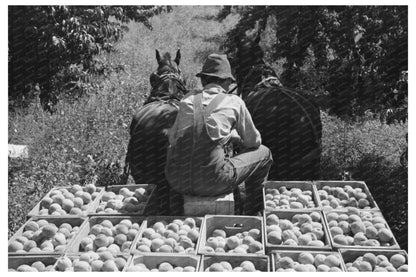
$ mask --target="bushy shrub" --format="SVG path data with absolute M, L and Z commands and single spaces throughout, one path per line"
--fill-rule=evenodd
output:
M 322 169 L 322 179 L 327 180 L 341 179 L 343 172 L 348 172 L 353 179 L 366 182 L 375 200 L 393 231 L 401 247 L 407 250 L 407 246 L 408 186 L 407 167 L 403 167 L 400 162 L 400 156 L 407 148 L 406 138 L 407 124 L 403 125 L 397 124 L 388 125 L 372 117 L 368 117 L 355 122 L 348 122 L 322 112 L 323 128 L 323 153 L 321 165 Z

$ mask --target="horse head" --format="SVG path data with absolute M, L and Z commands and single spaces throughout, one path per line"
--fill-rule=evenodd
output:
M 176 57 L 172 63 L 170 52 L 166 52 L 162 57 L 156 48 L 156 58 L 158 65 L 158 67 L 155 72 L 152 73 L 150 77 L 150 81 L 152 89 L 149 97 L 146 103 L 162 99 L 175 99 L 180 100 L 187 92 L 185 81 L 183 80 L 181 71 L 179 67 L 181 56 L 180 48 L 177 50 Z
M 246 99 L 250 92 L 256 90 L 262 86 L 266 87 L 272 85 L 272 84 L 276 85 L 281 86 L 281 84 L 277 77 L 275 70 L 271 66 L 264 64 L 258 64 L 249 68 L 249 70 L 244 79 L 240 85 L 240 92 L 243 99 Z
M 256 38 L 253 40 L 249 38 L 245 37 L 242 40 L 241 36 L 237 36 L 234 38 L 237 50 L 233 64 L 237 81 L 240 89 L 241 85 L 252 67 L 261 64 L 265 64 L 263 59 L 264 53 L 259 44 L 260 40 L 260 33 L 258 33 Z

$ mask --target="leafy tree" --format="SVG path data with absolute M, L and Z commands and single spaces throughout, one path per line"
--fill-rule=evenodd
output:
M 275 42 L 272 48 L 271 54 L 272 60 L 283 60 L 283 72 L 280 77 L 282 82 L 286 86 L 313 91 L 327 99 L 326 104 L 333 113 L 342 116 L 362 115 L 368 109 L 374 112 L 379 112 L 383 109 L 390 108 L 407 107 L 408 33 L 408 6 L 251 6 L 243 8 L 226 6 L 221 12 L 219 18 L 224 19 L 226 12 L 230 13 L 234 10 L 241 14 L 241 19 L 234 29 L 230 31 L 224 47 L 229 49 L 231 55 L 236 46 L 232 38 L 237 35 L 244 35 L 248 31 L 256 30 L 260 33 L 264 31 L 269 19 L 273 18 L 273 26 L 274 32 L 272 36 Z
M 9 103 L 11 107 L 24 104 L 26 100 L 30 99 L 39 94 L 41 102 L 44 108 L 51 111 L 59 99 L 59 90 L 70 92 L 75 88 L 83 87 L 88 81 L 90 74 L 103 74 L 107 66 L 92 58 L 101 51 L 114 51 L 113 43 L 120 39 L 127 28 L 125 24 L 132 20 L 143 23 L 146 27 L 151 28 L 148 18 L 163 11 L 170 11 L 171 7 L 147 6 L 9 6 Z

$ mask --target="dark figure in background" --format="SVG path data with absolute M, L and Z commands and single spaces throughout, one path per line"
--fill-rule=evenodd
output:
M 129 168 L 135 182 L 139 184 L 157 184 L 158 208 L 157 214 L 167 215 L 170 213 L 169 196 L 169 188 L 164 173 L 164 169 L 166 161 L 166 152 L 168 144 L 167 130 L 173 126 L 178 110 L 178 103 L 187 92 L 181 73 L 178 67 L 180 62 L 180 50 L 177 51 L 174 63 L 172 63 L 170 54 L 166 53 L 162 58 L 156 49 L 156 59 L 158 63 L 158 69 L 151 75 L 150 80 L 152 88 L 150 95 L 143 106 L 134 116 L 130 126 L 130 139 L 126 159 L 126 164 Z
M 255 125 L 262 135 L 262 143 L 271 150 L 274 162 L 269 174 L 269 180 L 316 180 L 320 178 L 320 168 L 322 125 L 320 117 L 320 111 L 316 104 L 306 94 L 283 87 L 280 83 L 274 70 L 263 61 L 263 52 L 259 44 L 260 40 L 260 35 L 253 41 L 246 39 L 242 42 L 240 38 L 236 38 L 237 50 L 234 66 L 240 93 L 252 116 Z

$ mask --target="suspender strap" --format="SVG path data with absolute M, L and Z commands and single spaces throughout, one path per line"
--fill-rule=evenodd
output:
M 195 139 L 201 135 L 202 129 L 203 128 L 205 127 L 206 119 L 214 109 L 218 107 L 218 106 L 223 100 L 227 95 L 223 93 L 219 93 L 208 105 L 205 110 L 203 107 L 202 102 L 202 92 L 195 95 L 194 108 L 194 139 Z

